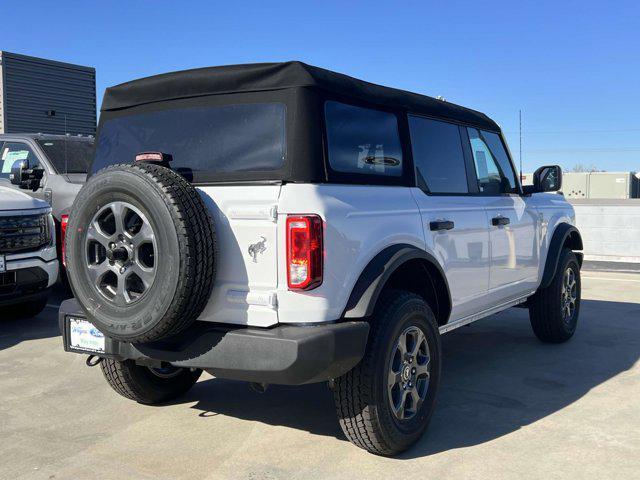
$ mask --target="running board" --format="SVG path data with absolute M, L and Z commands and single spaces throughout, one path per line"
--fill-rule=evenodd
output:
M 443 334 L 486 317 L 522 303 L 526 302 L 526 301 L 530 295 L 519 298 L 472 315 L 463 318 L 451 323 L 449 323 L 439 327 L 439 333 Z

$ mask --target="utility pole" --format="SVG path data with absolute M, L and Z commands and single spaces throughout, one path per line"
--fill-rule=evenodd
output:
M 520 174 L 520 178 L 522 182 L 523 171 L 522 154 L 522 112 L 520 108 L 519 113 L 519 152 Z

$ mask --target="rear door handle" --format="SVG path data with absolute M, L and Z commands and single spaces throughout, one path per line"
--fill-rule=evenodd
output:
M 502 226 L 510 224 L 510 219 L 507 217 L 498 216 L 500 217 L 496 217 L 492 218 L 492 225 L 495 226 Z
M 430 231 L 450 230 L 454 228 L 454 222 L 452 221 L 445 220 L 443 221 L 434 221 L 430 222 Z

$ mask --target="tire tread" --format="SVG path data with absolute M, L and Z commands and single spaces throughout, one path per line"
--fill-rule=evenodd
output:
M 370 343 L 367 348 L 367 352 L 361 362 L 354 368 L 335 381 L 334 390 L 334 397 L 339 423 L 344 433 L 351 442 L 361 448 L 377 455 L 388 456 L 394 455 L 408 447 L 408 445 L 400 445 L 389 437 L 379 419 L 376 409 L 375 400 L 371 395 L 373 388 L 375 365 L 374 353 L 385 347 L 382 343 L 385 339 L 382 330 L 387 326 L 385 321 L 391 313 L 409 301 L 415 300 L 424 301 L 421 297 L 413 293 L 402 291 L 390 291 L 383 294 L 378 304 L 372 321 L 369 335 Z
M 550 285 L 544 288 L 540 288 L 529 300 L 529 315 L 532 328 L 536 336 L 542 341 L 548 343 L 562 343 L 568 340 L 573 335 L 573 331 L 569 332 L 564 326 L 561 312 L 559 307 L 558 292 L 566 266 L 570 263 L 574 263 L 578 266 L 577 258 L 573 252 L 568 249 L 564 249 L 561 255 L 556 273 Z M 579 274 L 579 266 L 577 270 Z
M 179 174 L 165 167 L 148 163 L 114 164 L 99 171 L 95 175 L 107 175 L 111 172 L 122 171 L 135 175 L 146 182 L 154 190 L 159 193 L 171 216 L 175 227 L 179 248 L 180 265 L 177 285 L 173 299 L 163 316 L 148 330 L 143 333 L 132 336 L 109 331 L 109 335 L 123 341 L 150 342 L 170 337 L 180 332 L 193 323 L 204 309 L 212 293 L 216 271 L 215 261 L 218 251 L 214 225 L 208 208 L 195 188 Z M 71 242 L 67 242 L 67 249 L 71 248 Z M 72 257 L 68 251 L 67 258 Z
M 180 376 L 167 379 L 158 379 L 155 386 L 149 381 L 144 381 L 141 369 L 147 368 L 137 365 L 131 361 L 121 361 L 105 358 L 100 363 L 102 372 L 107 382 L 119 395 L 142 404 L 156 404 L 176 398 L 184 393 L 195 384 L 202 371 L 192 372 L 188 370 L 183 371 Z

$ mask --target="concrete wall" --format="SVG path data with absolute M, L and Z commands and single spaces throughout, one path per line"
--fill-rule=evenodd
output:
M 627 200 L 570 200 L 575 209 L 577 226 L 581 233 L 583 239 L 585 259 L 595 261 L 627 262 L 640 263 L 640 199 L 629 199 Z

